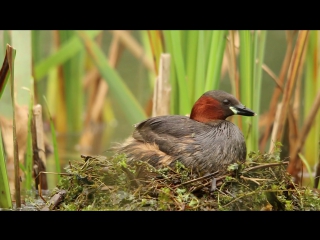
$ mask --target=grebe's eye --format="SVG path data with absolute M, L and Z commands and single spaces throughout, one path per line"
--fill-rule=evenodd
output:
M 231 102 L 227 99 L 224 99 L 223 102 L 225 105 L 229 105 L 230 103 Z

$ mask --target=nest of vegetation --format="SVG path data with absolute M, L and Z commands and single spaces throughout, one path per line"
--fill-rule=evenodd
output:
M 110 158 L 102 156 L 82 156 L 82 160 L 70 164 L 66 169 L 67 174 L 63 175 L 60 183 L 54 190 L 45 207 L 46 210 L 62 211 L 69 210 L 75 211 L 82 210 L 110 210 L 175 211 L 210 211 L 214 210 L 225 211 L 252 210 L 279 211 L 283 210 L 287 211 L 320 210 L 320 199 L 318 193 L 306 187 L 300 187 L 293 183 L 291 176 L 286 171 L 288 162 L 280 161 L 280 150 L 279 146 L 273 154 L 262 154 L 258 152 L 250 153 L 246 162 L 229 165 L 228 173 L 222 176 L 217 173 L 213 173 L 200 177 L 195 174 L 178 162 L 174 168 L 165 167 L 157 170 L 145 162 L 137 162 L 135 166 L 128 165 L 124 155 L 116 155 Z M 141 167 L 150 172 L 150 177 L 143 179 L 134 178 Z

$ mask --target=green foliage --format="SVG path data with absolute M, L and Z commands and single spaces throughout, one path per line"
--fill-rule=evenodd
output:
M 306 52 L 305 73 L 304 88 L 303 97 L 300 101 L 304 103 L 303 104 L 302 114 L 305 118 L 301 117 L 300 120 L 307 119 L 308 114 L 313 104 L 314 104 L 315 98 L 320 90 L 320 76 L 319 71 L 320 63 L 319 65 L 320 58 L 319 51 L 320 53 L 319 31 L 313 30 L 310 32 L 307 53 Z M 303 154 L 311 167 L 320 161 L 319 157 L 320 151 L 318 144 L 320 141 L 320 111 L 318 111 L 305 142 L 305 150 Z
M 266 35 L 266 31 L 259 31 L 239 30 L 240 41 L 239 64 L 240 82 L 239 80 L 240 100 L 244 105 L 250 106 L 249 108 L 253 109 L 255 113 L 260 114 L 260 98 L 261 94 L 262 72 L 262 64 L 264 60 L 265 44 Z M 247 140 L 246 142 L 248 151 L 252 151 L 258 149 L 259 132 L 258 125 L 258 120 L 256 116 L 252 118 L 245 118 L 242 122 L 242 130 Z
M 40 80 L 49 73 L 50 70 L 64 63 L 69 59 L 73 57 L 80 51 L 83 49 L 80 39 L 79 40 L 77 36 L 74 35 L 66 41 L 60 46 L 58 50 L 53 53 L 46 58 L 35 63 L 34 72 L 36 81 Z M 89 38 L 93 38 L 97 36 L 102 31 L 100 30 L 94 30 L 90 31 L 87 31 L 88 36 Z M 39 43 L 40 39 L 36 39 L 39 41 L 37 42 L 35 41 L 33 45 L 33 50 L 37 50 L 38 46 L 35 44 Z M 40 32 L 38 31 L 34 31 L 33 36 L 37 36 L 35 32 Z
M 24 172 L 26 181 L 25 182 L 24 186 L 27 191 L 32 189 L 32 185 L 33 175 L 32 177 L 33 171 L 33 155 L 32 138 L 32 134 L 31 130 L 32 126 L 32 120 L 33 112 L 34 100 L 33 81 L 32 84 L 30 91 L 30 96 L 28 114 L 28 126 L 27 145 L 25 163 L 25 170 Z
M 6 208 L 11 209 L 12 207 L 11 197 L 8 179 L 6 165 L 5 152 L 3 143 L 2 132 L 1 127 L 0 126 L 0 208 Z M 2 67 L 1 70 L 2 76 L 1 74 L 0 85 L 0 100 L 2 95 L 2 94 L 6 85 L 10 75 L 8 63 L 8 58 L 6 53 L 3 66 L 8 66 L 6 67 Z
M 57 174 L 58 172 L 58 181 L 60 181 L 61 166 L 60 163 L 59 155 L 58 150 L 58 146 L 57 142 L 56 133 L 52 117 L 51 116 L 48 105 L 46 98 L 44 96 L 45 106 L 46 110 L 49 117 L 50 125 L 51 135 L 53 147 L 54 154 L 55 166 L 55 170 Z
M 4 155 L 4 151 L 2 139 L 1 128 L 0 131 L 0 208 L 9 209 L 13 208 L 12 207 L 11 195 L 9 185 L 6 167 L 6 163 Z
M 166 47 L 166 52 L 171 54 L 171 71 L 170 80 L 172 88 L 171 95 L 172 93 L 171 109 L 172 114 L 180 114 L 184 115 L 190 113 L 193 103 L 205 92 L 214 89 L 219 89 L 222 63 L 227 37 L 227 31 L 218 30 L 212 31 L 187 31 L 168 30 L 163 31 L 164 37 L 164 44 Z M 157 59 L 158 55 L 153 57 Z
M 117 72 L 109 65 L 108 61 L 100 47 L 94 41 L 89 38 L 88 34 L 84 31 L 80 31 L 76 33 L 81 40 L 89 55 L 95 65 L 98 69 L 102 76 L 107 82 L 113 95 L 121 105 L 122 109 L 125 109 L 124 113 L 130 123 L 134 124 L 146 118 L 146 115 L 140 104 L 137 101 L 135 97 L 132 93 L 128 88 Z
M 303 163 L 307 169 L 309 175 L 309 179 L 311 184 L 308 185 L 311 186 L 312 186 L 313 182 L 314 184 L 314 179 L 312 171 L 310 165 L 306 159 L 302 154 L 299 154 L 299 156 Z
M 137 162 L 137 164 L 128 164 L 125 155 L 116 155 L 110 158 L 99 156 L 85 157 L 80 161 L 71 162 L 66 169 L 68 175 L 63 176 L 61 182 L 53 192 L 53 196 L 63 191 L 67 191 L 62 203 L 52 210 L 62 211 L 67 210 L 137 210 L 148 211 L 153 210 L 168 211 L 185 210 L 189 211 L 200 210 L 211 210 L 228 211 L 232 210 L 263 211 L 287 211 L 320 210 L 320 199 L 317 193 L 306 187 L 299 187 L 293 183 L 291 177 L 286 170 L 287 163 L 279 159 L 280 149 L 280 144 L 275 144 L 278 146 L 272 154 L 262 154 L 258 152 L 250 152 L 247 162 L 234 164 L 229 167 L 229 172 L 225 175 L 216 175 L 216 190 L 211 191 L 212 177 L 197 176 L 179 162 L 172 168 L 168 167 L 156 169 L 145 162 Z M 141 178 L 140 172 L 142 167 L 147 175 Z

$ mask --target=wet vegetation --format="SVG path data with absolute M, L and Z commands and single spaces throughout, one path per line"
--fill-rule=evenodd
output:
M 257 152 L 251 152 L 246 162 L 229 165 L 227 174 L 222 175 L 217 172 L 203 176 L 199 176 L 183 166 L 179 161 L 174 168 L 165 167 L 158 170 L 144 162 L 139 162 L 132 166 L 128 166 L 125 155 L 116 155 L 109 158 L 102 156 L 82 156 L 81 161 L 75 161 L 66 168 L 67 175 L 63 175 L 61 181 L 54 190 L 44 205 L 36 205 L 39 210 L 65 211 L 108 210 L 175 211 L 215 210 L 220 211 L 240 210 L 259 211 L 287 211 L 320 210 L 320 200 L 318 192 L 306 187 L 300 187 L 293 182 L 292 178 L 286 170 L 288 162 L 280 159 L 280 143 L 273 153 L 264 154 Z M 147 178 L 141 179 L 134 178 L 142 168 L 149 173 Z

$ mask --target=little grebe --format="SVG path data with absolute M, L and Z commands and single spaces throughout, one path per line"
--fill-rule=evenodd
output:
M 205 93 L 197 100 L 192 109 L 190 117 L 177 115 L 161 116 L 153 117 L 146 120 L 135 125 L 135 129 L 132 135 L 122 144 L 115 148 L 117 152 L 126 154 L 130 164 L 136 160 L 148 161 L 152 165 L 156 167 L 165 166 L 173 166 L 177 160 L 198 173 L 203 174 L 212 173 L 218 170 L 222 172 L 225 171 L 228 165 L 237 161 L 245 161 L 246 155 L 246 145 L 244 137 L 239 128 L 230 121 L 224 120 L 229 116 L 233 115 L 256 116 L 254 112 L 243 105 L 232 95 L 220 90 L 213 90 Z

